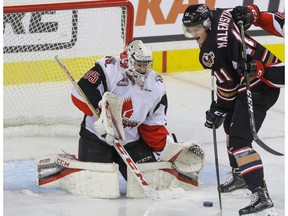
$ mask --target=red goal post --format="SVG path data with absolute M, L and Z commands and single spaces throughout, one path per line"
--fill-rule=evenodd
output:
M 73 77 L 77 80 L 92 67 L 98 59 L 106 55 L 118 55 L 123 49 L 126 43 L 130 41 L 133 37 L 134 13 L 133 5 L 127 0 L 95 0 L 93 1 L 75 2 L 44 4 L 9 6 L 4 6 L 3 31 L 3 58 L 4 72 L 3 76 L 4 128 L 28 125 L 74 124 L 79 125 L 83 114 L 72 105 L 70 97 L 71 84 L 67 79 L 64 73 L 54 59 L 57 54 L 69 69 Z

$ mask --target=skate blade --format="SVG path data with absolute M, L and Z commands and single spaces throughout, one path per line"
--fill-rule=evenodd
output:
M 223 197 L 238 198 L 250 198 L 251 196 L 251 191 L 250 191 L 247 189 L 239 189 L 234 191 L 226 193 L 221 193 L 221 195 L 225 196 Z
M 278 216 L 278 214 L 274 208 L 273 207 L 268 209 L 267 209 L 263 211 L 264 215 L 265 216 Z
M 257 213 L 249 214 L 244 215 L 246 216 L 278 216 L 278 214 L 274 208 L 273 207 L 268 209 L 267 209 Z
M 246 214 L 242 216 L 278 216 L 278 214 L 274 208 L 273 207 L 268 209 L 267 209 L 257 213 Z

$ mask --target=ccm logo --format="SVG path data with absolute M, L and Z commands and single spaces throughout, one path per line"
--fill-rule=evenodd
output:
M 69 166 L 69 162 L 67 162 L 63 160 L 58 158 L 56 161 L 56 163 L 60 165 L 68 168 Z
M 142 185 L 147 186 L 148 184 L 145 180 L 143 176 L 140 172 L 137 167 L 124 148 L 120 143 L 117 143 L 115 144 L 121 155 L 123 160 L 125 160 L 128 167 L 129 166 L 131 170 L 132 172 L 133 170 L 133 172 L 139 180 L 139 181 Z

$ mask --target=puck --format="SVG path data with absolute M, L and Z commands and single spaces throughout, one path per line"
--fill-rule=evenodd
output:
M 203 204 L 204 207 L 212 207 L 213 206 L 213 202 L 208 201 L 204 201 Z

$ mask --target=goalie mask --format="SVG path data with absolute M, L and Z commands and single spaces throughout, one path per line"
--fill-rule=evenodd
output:
M 126 50 L 128 61 L 126 72 L 131 79 L 134 84 L 136 84 L 142 88 L 144 87 L 146 79 L 147 79 L 148 75 L 152 69 L 153 63 L 153 59 L 151 51 L 145 46 L 141 40 L 133 40 L 126 46 Z
M 185 10 L 182 21 L 183 25 L 182 25 L 185 37 L 189 38 L 193 38 L 193 36 L 191 33 L 191 28 L 192 28 L 199 25 L 200 23 L 208 32 L 211 28 L 211 21 L 213 17 L 212 13 L 208 6 L 204 4 L 198 4 L 194 5 L 191 5 Z

